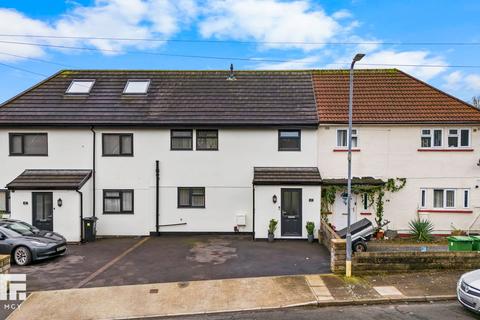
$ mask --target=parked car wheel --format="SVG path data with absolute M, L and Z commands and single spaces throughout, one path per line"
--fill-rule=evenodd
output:
M 363 241 L 358 241 L 353 244 L 353 248 L 352 248 L 354 252 L 366 252 L 367 250 L 367 244 Z
M 28 265 L 31 261 L 32 260 L 32 256 L 30 251 L 27 247 L 21 246 L 19 246 L 14 250 L 13 257 L 16 264 L 22 266 Z

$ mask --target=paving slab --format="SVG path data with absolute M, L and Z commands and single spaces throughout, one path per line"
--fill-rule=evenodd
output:
M 316 304 L 317 300 L 307 284 L 304 276 L 281 276 L 279 277 L 267 277 L 185 282 L 138 285 L 130 286 L 104 287 L 47 291 L 32 293 L 22 305 L 7 318 L 11 320 L 21 320 L 28 319 L 34 314 L 36 320 L 65 319 L 73 320 L 94 319 L 118 319 L 160 316 L 210 313 L 277 308 Z

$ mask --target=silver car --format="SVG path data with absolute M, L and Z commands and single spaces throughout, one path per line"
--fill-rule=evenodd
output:
M 476 270 L 463 274 L 458 282 L 457 287 L 457 297 L 459 302 L 468 309 L 477 313 L 480 313 L 480 270 Z
M 46 259 L 52 257 L 62 255 L 66 252 L 66 239 L 62 236 L 54 232 L 50 231 L 41 230 L 25 222 L 9 219 L 0 219 L 0 254 L 8 254 L 12 256 L 14 262 L 18 265 L 24 266 L 33 261 Z

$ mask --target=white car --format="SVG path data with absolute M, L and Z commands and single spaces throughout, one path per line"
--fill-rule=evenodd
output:
M 457 284 L 457 299 L 462 305 L 470 310 L 480 314 L 480 269 L 474 271 L 468 272 L 461 276 Z

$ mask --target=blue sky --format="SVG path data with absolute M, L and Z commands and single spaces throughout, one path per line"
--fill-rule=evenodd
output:
M 0 101 L 7 99 L 61 69 L 70 68 L 97 69 L 227 69 L 232 62 L 236 69 L 292 69 L 315 68 L 347 68 L 346 64 L 357 51 L 368 54 L 362 62 L 376 66 L 358 65 L 359 69 L 384 65 L 480 65 L 480 45 L 448 45 L 444 46 L 387 44 L 393 42 L 447 42 L 480 43 L 480 0 L 346 0 L 328 1 L 300 0 L 296 1 L 276 0 L 88 0 L 68 1 L 50 0 L 36 1 L 32 0 L 14 1 L 0 0 Z M 464 100 L 480 94 L 480 68 L 439 67 L 435 68 L 399 66 L 397 67 Z M 220 40 L 228 42 L 183 42 L 96 40 L 91 37 L 118 38 L 188 40 Z M 166 56 L 161 54 L 169 54 L 224 57 L 228 59 L 205 59 Z M 45 35 L 51 38 L 13 37 L 4 35 Z M 318 44 L 326 42 L 356 42 L 351 45 Z M 47 46 L 80 47 L 92 50 L 63 49 Z

